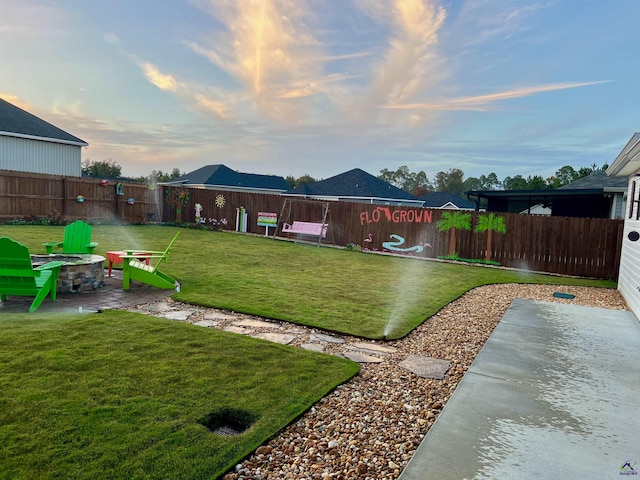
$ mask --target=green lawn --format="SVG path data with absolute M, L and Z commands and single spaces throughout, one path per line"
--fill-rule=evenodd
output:
M 357 364 L 343 359 L 206 328 L 125 312 L 109 311 L 101 314 L 44 317 L 37 314 L 4 315 L 0 316 L 0 479 L 107 478 L 111 479 L 156 478 L 212 479 L 218 477 L 300 415 L 337 385 L 347 380 L 358 371 Z M 215 435 L 204 424 L 215 418 L 227 418 L 251 425 L 243 434 L 231 437 Z
M 3 314 L 0 318 L 0 479 L 107 478 L 216 478 L 275 434 L 333 388 L 356 374 L 359 366 L 347 360 L 192 325 L 125 312 L 109 311 L 101 314 L 81 315 Z M 185 302 L 233 310 L 371 338 L 400 338 L 448 303 L 475 286 L 498 282 L 546 283 L 562 285 L 615 286 L 612 282 L 573 279 L 488 268 L 359 253 L 224 232 L 182 230 L 164 269 L 182 282 L 182 290 L 173 297 Z M 178 229 L 158 226 L 94 226 L 93 240 L 100 243 L 96 253 L 127 248 L 163 250 Z M 45 253 L 41 243 L 62 239 L 63 227 L 17 226 L 0 225 L 0 236 L 8 236 L 29 246 L 32 253 Z M 220 415 L 251 424 L 243 434 L 232 437 L 215 436 L 204 424 Z
M 494 283 L 531 283 L 615 287 L 614 282 L 570 278 L 491 268 L 361 253 L 231 233 L 182 229 L 164 270 L 181 280 L 182 290 L 173 297 L 184 302 L 231 310 L 374 339 L 402 337 L 450 302 L 474 287 Z M 98 253 L 125 248 L 145 248 L 163 250 L 178 229 L 158 226 L 95 226 L 93 239 L 99 242 Z M 7 235 L 28 245 L 33 253 L 45 252 L 40 243 L 62 238 L 63 227 L 15 226 L 2 225 L 0 235 Z

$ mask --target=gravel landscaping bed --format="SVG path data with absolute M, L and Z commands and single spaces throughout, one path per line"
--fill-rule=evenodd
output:
M 506 310 L 514 298 L 521 298 L 624 310 L 628 308 L 617 290 L 609 289 L 510 284 L 486 286 L 475 289 L 448 305 L 402 340 L 376 343 L 394 347 L 396 351 L 382 363 L 363 363 L 359 374 L 324 398 L 296 422 L 290 425 L 269 443 L 258 448 L 252 456 L 236 467 L 235 472 L 224 475 L 224 480 L 293 479 L 396 479 L 411 457 Z M 442 380 L 421 378 L 397 366 L 410 354 L 424 355 L 452 361 L 451 367 Z M 576 295 L 572 300 L 554 298 L 553 292 L 560 292 Z

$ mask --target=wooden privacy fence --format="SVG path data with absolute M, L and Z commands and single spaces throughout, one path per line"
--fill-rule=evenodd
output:
M 172 187 L 152 187 L 136 183 L 123 183 L 121 193 L 113 180 L 104 185 L 101 179 L 70 177 L 0 170 L 0 219 L 9 220 L 18 218 L 47 216 L 55 212 L 73 219 L 117 221 L 128 223 L 141 223 L 151 220 L 195 222 L 196 204 L 201 205 L 200 215 L 205 224 L 236 231 L 238 214 L 246 212 L 245 232 L 266 235 L 267 227 L 256 224 L 260 212 L 277 214 L 279 223 L 277 235 L 282 236 L 282 223 L 297 221 L 318 223 L 322 221 L 324 204 L 329 206 L 327 236 L 321 242 L 344 246 L 353 244 L 372 251 L 385 251 L 408 255 L 433 258 L 448 255 L 452 230 L 441 231 L 437 225 L 444 215 L 452 215 L 453 211 L 349 202 L 292 201 L 289 209 L 282 209 L 286 196 L 271 194 Z M 504 266 L 561 274 L 600 278 L 617 279 L 623 231 L 623 220 L 540 216 L 500 213 L 506 233 L 492 232 L 489 257 Z M 466 212 L 469 216 L 469 230 L 456 229 L 454 250 L 460 258 L 482 259 L 486 256 L 489 234 L 474 231 L 481 217 L 489 214 L 482 212 Z M 274 234 L 274 228 L 270 226 L 269 235 Z M 306 238 L 314 242 L 318 238 Z
M 121 195 L 117 191 L 117 181 L 108 180 L 105 186 L 99 178 L 89 178 L 71 177 L 0 170 L 0 219 L 9 219 L 31 217 L 41 217 L 56 213 L 75 219 L 92 220 L 115 220 L 130 223 L 143 222 L 151 218 L 158 219 L 161 215 L 162 204 L 161 189 L 157 187 L 150 188 L 145 184 L 122 182 Z
M 455 213 L 445 210 L 358 203 L 350 202 L 292 201 L 290 208 L 282 209 L 286 196 L 216 190 L 188 189 L 189 195 L 176 204 L 176 187 L 167 187 L 163 193 L 164 200 L 163 221 L 195 221 L 195 203 L 202 205 L 201 216 L 208 225 L 215 223 L 226 229 L 235 230 L 238 210 L 241 206 L 247 214 L 246 233 L 266 234 L 266 227 L 256 225 L 259 212 L 276 213 L 279 218 L 278 236 L 287 236 L 281 231 L 283 222 L 322 222 L 324 204 L 330 205 L 327 220 L 329 226 L 327 235 L 323 242 L 343 246 L 353 244 L 372 251 L 385 251 L 408 255 L 433 258 L 448 255 L 451 231 L 441 231 L 437 225 L 444 215 Z M 499 213 L 507 233 L 492 232 L 490 258 L 504 266 L 560 274 L 611 279 L 617 279 L 623 231 L 623 220 L 559 217 Z M 455 229 L 455 252 L 460 258 L 485 259 L 489 234 L 474 232 L 480 217 L 490 215 L 484 212 L 459 212 L 469 214 L 469 230 Z M 176 217 L 179 206 L 181 217 Z M 318 238 L 305 238 L 314 242 Z M 167 203 L 168 196 L 174 203 Z M 271 227 L 269 235 L 275 233 Z

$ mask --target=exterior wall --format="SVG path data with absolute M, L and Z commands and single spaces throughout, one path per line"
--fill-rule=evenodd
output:
M 636 317 L 640 319 L 640 240 L 633 241 L 634 236 L 633 232 L 640 234 L 640 169 L 635 175 L 630 177 L 628 191 L 628 196 L 627 207 L 624 226 L 624 233 L 622 243 L 618 288 Z
M 81 159 L 81 147 L 79 146 L 0 135 L 0 169 L 67 176 L 73 176 L 80 177 L 82 172 Z
M 625 218 L 626 204 L 626 194 L 616 193 L 613 197 L 613 201 L 611 219 Z

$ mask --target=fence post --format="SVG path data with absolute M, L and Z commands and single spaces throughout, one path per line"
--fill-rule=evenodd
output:
M 62 178 L 62 210 L 61 214 L 63 215 L 67 215 L 68 209 L 68 179 L 65 175 Z

